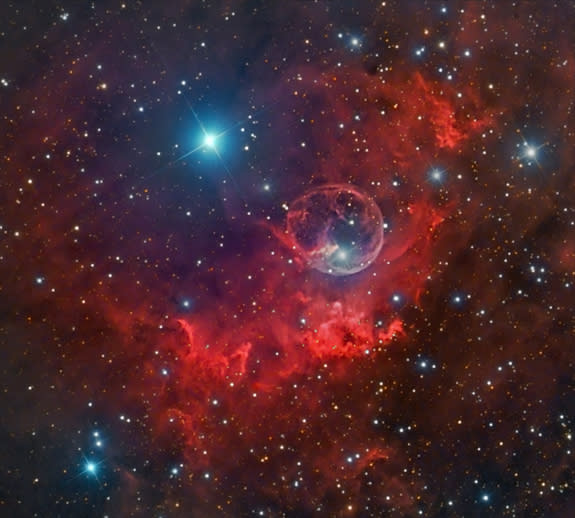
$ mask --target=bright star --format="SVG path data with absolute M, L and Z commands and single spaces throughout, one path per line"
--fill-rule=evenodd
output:
M 98 473 L 100 464 L 104 461 L 97 461 L 87 459 L 83 454 L 83 468 L 79 475 L 87 475 L 93 477 L 99 481 Z M 98 448 L 102 445 L 97 445 Z
M 204 146 L 207 147 L 211 148 L 215 148 L 216 136 L 211 134 L 207 133 L 204 138 Z
M 543 148 L 547 146 L 547 143 L 539 144 L 533 144 L 532 142 L 528 142 L 523 136 L 519 130 L 518 132 L 521 138 L 522 142 L 517 144 L 517 147 L 521 149 L 519 153 L 515 158 L 519 161 L 519 167 L 530 166 L 534 164 L 541 168 L 539 161 L 539 151 Z
M 439 168 L 432 168 L 428 173 L 428 180 L 432 182 L 432 183 L 441 184 L 444 180 L 445 175 L 445 171 Z

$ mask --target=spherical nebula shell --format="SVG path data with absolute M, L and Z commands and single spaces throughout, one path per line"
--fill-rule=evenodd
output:
M 354 274 L 367 268 L 377 257 L 383 244 L 383 219 L 380 209 L 374 201 L 355 187 L 347 185 L 327 185 L 311 189 L 295 200 L 290 206 L 287 218 L 287 231 L 293 238 L 298 250 L 304 257 L 310 266 L 322 272 L 337 276 Z

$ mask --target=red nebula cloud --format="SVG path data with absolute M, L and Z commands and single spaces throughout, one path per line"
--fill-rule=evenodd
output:
M 417 73 L 383 82 L 380 77 L 358 76 L 361 93 L 357 102 L 343 95 L 347 88 L 340 79 L 315 74 L 298 86 L 298 97 L 321 95 L 333 120 L 349 120 L 358 105 L 365 123 L 354 137 L 371 151 L 358 157 L 335 131 L 325 131 L 317 142 L 332 152 L 321 163 L 316 178 L 337 182 L 352 180 L 371 194 L 382 210 L 384 221 L 390 223 L 380 255 L 366 271 L 339 279 L 310 269 L 298 256 L 283 223 L 261 225 L 265 243 L 235 265 L 233 258 L 221 267 L 238 273 L 226 286 L 226 296 L 177 321 L 181 331 L 163 345 L 173 353 L 173 378 L 165 387 L 165 402 L 156 406 L 157 427 L 165 438 L 181 437 L 190 470 L 210 469 L 223 477 L 243 466 L 238 483 L 260 473 L 262 490 L 281 496 L 286 493 L 302 471 L 306 473 L 308 502 L 328 497 L 334 486 L 343 456 L 341 448 L 328 447 L 338 430 L 347 438 L 345 417 L 325 411 L 329 394 L 349 382 L 350 373 L 377 362 L 380 354 L 409 332 L 394 309 L 391 296 L 396 293 L 416 305 L 430 276 L 435 273 L 431 259 L 436 231 L 453 210 L 455 198 L 439 202 L 422 187 L 430 159 L 440 149 L 455 153 L 469 137 L 488 126 L 491 116 L 481 110 L 471 92 L 464 92 L 465 103 L 459 102 L 455 92 L 436 85 Z M 389 458 L 401 457 L 401 453 L 365 428 L 340 442 L 362 451 L 355 469 L 377 469 L 403 506 L 413 506 L 415 488 L 390 467 Z M 338 475 L 352 492 L 360 492 L 356 478 L 358 470 Z M 387 171 L 393 169 L 408 189 L 393 188 Z M 279 445 L 289 446 L 294 458 L 286 457 Z M 282 466 L 283 474 L 280 478 L 273 466 Z M 356 177 L 344 177 L 354 167 Z
M 382 484 L 394 494 L 394 505 L 413 507 L 418 484 L 398 470 L 402 453 L 391 439 L 384 439 L 367 425 L 374 410 L 370 403 L 360 407 L 353 401 L 367 397 L 353 382 L 362 370 L 377 365 L 381 376 L 395 367 L 380 360 L 386 351 L 410 333 L 391 301 L 394 292 L 410 303 L 417 304 L 435 267 L 431 260 L 438 228 L 454 212 L 455 194 L 444 200 L 424 185 L 427 170 L 440 150 L 456 154 L 469 138 L 489 124 L 491 118 L 468 89 L 460 101 L 454 91 L 415 74 L 396 73 L 384 80 L 351 68 L 341 70 L 337 77 L 306 68 L 296 93 L 288 81 L 283 94 L 294 102 L 294 115 L 305 110 L 310 98 L 322 100 L 324 119 L 311 125 L 311 138 L 318 153 L 315 173 L 295 170 L 289 178 L 277 180 L 294 199 L 313 185 L 349 182 L 367 192 L 380 207 L 387 227 L 381 252 L 367 270 L 339 279 L 308 268 L 295 252 L 283 220 L 255 224 L 259 244 L 242 255 L 216 259 L 206 274 L 188 273 L 181 283 L 189 293 L 201 292 L 208 277 L 220 294 L 205 290 L 201 305 L 190 314 L 171 315 L 167 299 L 177 288 L 148 274 L 151 288 L 126 280 L 102 284 L 106 266 L 89 267 L 89 254 L 77 263 L 83 277 L 74 290 L 97 294 L 88 297 L 86 306 L 128 343 L 129 353 L 145 362 L 144 369 L 129 370 L 122 378 L 122 405 L 131 397 L 144 402 L 153 422 L 151 433 L 164 450 L 185 458 L 190 479 L 197 480 L 205 470 L 213 480 L 235 480 L 237 487 L 257 484 L 258 492 L 303 505 L 328 499 L 345 502 L 341 488 L 356 496 L 361 496 L 360 472 L 366 468 L 378 471 Z M 38 235 L 52 241 L 51 271 L 66 273 L 74 256 L 58 240 L 58 222 L 72 220 L 70 213 L 37 224 Z M 159 320 L 164 328 L 141 339 L 134 338 L 135 320 L 157 330 Z M 306 480 L 306 492 L 297 498 L 292 494 L 295 481 Z M 118 225 L 102 213 L 94 225 Z M 358 461 L 346 466 L 346 451 L 358 452 Z M 159 365 L 166 365 L 170 374 L 164 378 L 159 373 Z M 75 315 L 76 302 L 62 311 Z M 288 115 L 276 122 L 290 126 Z M 399 178 L 400 187 L 392 186 L 391 177 Z M 357 112 L 362 123 L 351 126 Z M 345 121 L 346 129 L 339 131 L 339 121 Z M 189 245 L 182 237 L 181 249 Z

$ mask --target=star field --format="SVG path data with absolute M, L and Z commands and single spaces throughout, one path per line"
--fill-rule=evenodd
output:
M 0 515 L 15 517 L 320 517 L 567 517 L 574 507 L 575 229 L 575 43 L 572 2 L 477 2 L 294 0 L 283 2 L 210 0 L 52 2 L 4 2 L 0 8 L 0 324 L 2 432 Z

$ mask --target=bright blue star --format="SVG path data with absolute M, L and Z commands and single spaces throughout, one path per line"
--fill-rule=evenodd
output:
M 93 460 L 88 459 L 83 455 L 84 462 L 83 464 L 83 468 L 80 472 L 78 476 L 83 475 L 87 475 L 94 478 L 99 481 L 98 473 L 99 471 L 99 467 L 103 462 L 102 460 L 97 462 Z
M 204 137 L 204 141 L 203 142 L 205 147 L 211 148 L 215 148 L 216 140 L 216 136 L 212 134 L 208 133 L 206 133 Z
M 432 182 L 438 184 L 443 182 L 445 174 L 445 171 L 441 169 L 437 168 L 433 168 L 429 171 L 428 175 L 428 179 Z
M 530 166 L 535 165 L 541 168 L 540 159 L 540 150 L 545 147 L 548 143 L 539 144 L 535 144 L 532 142 L 528 142 L 523 136 L 519 130 L 518 132 L 521 138 L 522 142 L 515 144 L 519 150 L 518 154 L 514 157 L 519 163 L 519 167 Z
M 537 146 L 524 142 L 523 145 L 523 151 L 520 157 L 527 165 L 532 165 L 533 163 L 538 164 L 538 151 L 544 146 Z

